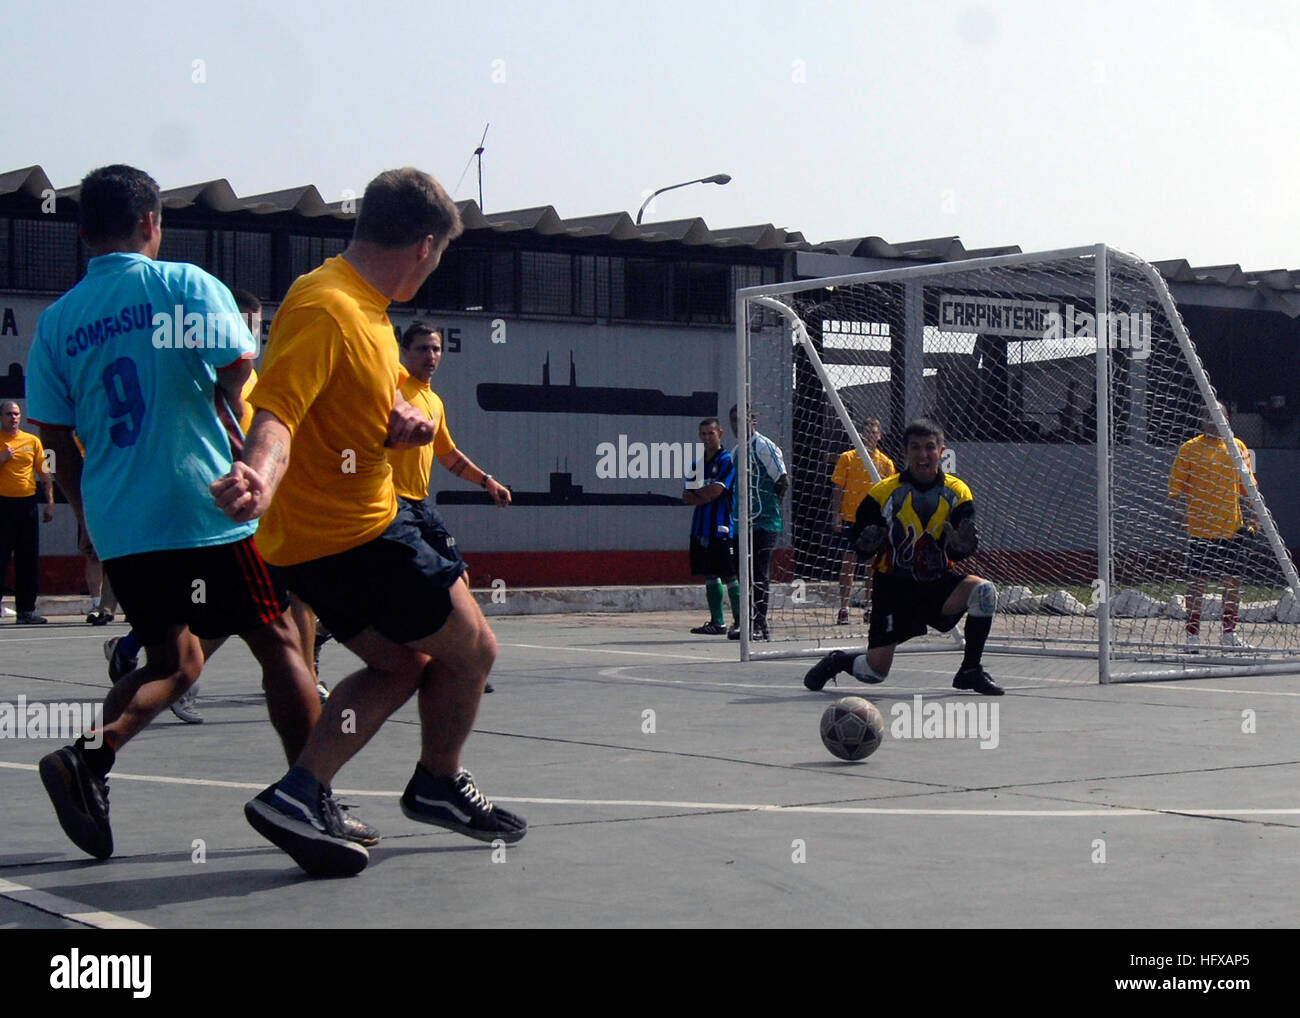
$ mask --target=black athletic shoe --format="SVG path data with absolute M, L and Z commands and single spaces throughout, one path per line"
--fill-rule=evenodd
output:
M 349 810 L 356 807 L 336 802 L 343 822 L 343 830 L 344 836 L 368 848 L 377 845 L 381 839 L 381 834 L 379 830 L 352 815 Z
M 970 690 L 986 696 L 999 696 L 1004 695 L 1004 690 L 994 682 L 988 674 L 979 665 L 959 670 L 953 681 L 953 688 L 960 690 Z
M 114 614 L 101 607 L 94 607 L 87 615 L 85 621 L 89 624 L 97 626 L 102 626 L 107 625 L 114 621 Z
M 119 650 L 123 637 L 113 637 L 106 641 L 103 646 L 104 654 L 108 662 L 108 672 L 111 682 L 115 684 L 128 674 L 136 669 L 138 659 L 127 655 Z
M 64 831 L 78 848 L 97 859 L 107 859 L 113 854 L 113 839 L 108 817 L 108 782 L 93 773 L 85 759 L 80 746 L 72 745 L 45 756 L 39 763 L 39 773 Z
M 245 816 L 251 826 L 270 841 L 290 855 L 305 872 L 316 877 L 355 875 L 365 868 L 370 857 L 366 848 L 349 838 L 339 807 L 325 787 L 320 787 L 316 803 L 305 803 L 283 792 L 278 784 L 271 786 L 245 805 Z
M 34 612 L 18 612 L 15 624 L 20 625 L 33 625 L 46 624 L 48 620 L 44 617 L 39 615 Z
M 507 810 L 497 807 L 478 790 L 470 773 L 463 768 L 451 777 L 433 777 L 422 766 L 418 765 L 401 798 L 401 809 L 405 816 L 419 822 L 447 828 L 479 840 L 489 842 L 499 839 L 507 843 L 517 842 L 526 835 L 527 825 L 523 818 Z
M 752 642 L 762 641 L 767 639 L 766 630 L 755 627 L 751 629 L 750 640 Z M 739 627 L 733 627 L 727 631 L 727 636 L 729 640 L 739 641 L 741 637 L 741 631 Z
M 727 631 L 725 627 L 713 622 L 711 620 L 705 624 L 691 629 L 690 632 L 695 635 L 726 635 Z
M 490 682 L 485 683 L 484 694 L 494 693 L 494 688 Z
M 851 673 L 852 667 L 853 655 L 840 651 L 832 651 L 823 658 L 809 670 L 804 679 L 805 687 L 813 691 L 819 691 L 839 673 Z

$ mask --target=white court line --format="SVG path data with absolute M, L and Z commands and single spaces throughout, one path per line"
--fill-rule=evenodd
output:
M 640 652 L 594 648 L 587 648 L 511 643 L 500 643 L 500 647 L 651 657 L 732 665 L 733 660 L 657 652 Z M 1257 690 L 1177 685 L 1161 682 L 1157 683 L 1124 683 L 1115 685 L 1127 687 L 1154 689 L 1169 689 L 1192 692 L 1225 693 L 1260 696 L 1300 697 L 1300 691 Z M 1086 678 L 1068 679 L 1047 676 L 1013 675 L 1008 681 L 1038 684 L 1043 683 L 1083 688 L 1100 685 Z M 706 680 L 670 680 L 644 679 L 631 676 L 619 676 L 639 681 L 673 684 L 703 684 L 741 688 L 780 689 L 769 684 L 713 682 Z M 913 673 L 943 675 L 950 675 L 949 670 L 908 668 L 902 670 Z M 764 659 L 764 663 L 778 663 L 779 659 Z M 1025 686 L 1008 686 L 1007 689 L 1030 688 Z
M 506 647 L 571 652 L 577 652 L 650 657 L 697 661 L 709 663 L 726 664 L 735 662 L 729 659 L 723 659 L 682 654 L 673 654 L 658 652 L 642 652 L 594 648 L 570 647 L 513 643 L 500 643 L 498 647 Z
M 63 634 L 51 631 L 44 636 L 20 637 L 11 638 L 5 637 L 0 637 L 0 645 L 21 642 L 47 642 L 52 639 L 69 640 L 98 640 L 102 641 L 107 638 L 102 633 L 77 635 L 71 634 Z
M 797 805 L 682 801 L 518 797 L 492 796 L 495 801 L 518 804 L 602 807 L 639 807 L 717 811 L 849 815 L 950 816 L 1071 818 L 1121 816 L 1160 816 L 1168 814 L 1203 814 L 1219 816 L 1285 816 L 1300 815 L 1300 808 L 1243 808 L 1214 809 L 1170 807 L 1132 808 L 1125 807 L 1054 810 L 980 809 L 959 808 L 945 809 L 898 807 L 801 806 Z M 252 790 L 263 790 L 264 784 L 162 776 L 113 773 L 112 779 L 119 780 Z M 395 791 L 334 788 L 335 797 L 397 798 L 401 793 Z M 35 765 L 0 762 L 0 768 L 36 771 Z
M 98 929 L 153 929 L 148 925 L 108 912 L 96 910 L 77 902 L 0 878 L 0 896 L 16 902 L 65 919 Z

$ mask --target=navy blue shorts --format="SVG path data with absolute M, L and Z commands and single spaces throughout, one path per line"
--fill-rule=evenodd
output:
M 398 512 L 385 531 L 373 540 L 346 551 L 290 566 L 271 567 L 284 585 L 310 606 L 336 639 L 345 644 L 370 626 L 394 643 L 409 644 L 439 631 L 453 611 L 449 592 L 466 568 L 463 562 L 442 557 L 426 540 L 409 504 L 398 498 Z
M 436 508 L 434 495 L 420 501 L 407 499 L 399 496 L 398 501 L 405 504 L 411 511 L 424 539 L 441 556 L 451 562 L 463 564 L 464 562 L 453 535 L 449 531 L 443 518 Z

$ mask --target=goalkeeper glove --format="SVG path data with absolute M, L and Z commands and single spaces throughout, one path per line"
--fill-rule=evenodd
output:
M 943 528 L 943 538 L 947 554 L 953 559 L 959 559 L 968 557 L 974 553 L 978 545 L 978 536 L 973 518 L 968 516 L 960 522 L 956 528 L 946 521 Z
M 883 525 L 867 525 L 862 528 L 855 541 L 855 547 L 859 553 L 869 556 L 875 556 L 885 542 L 887 530 Z

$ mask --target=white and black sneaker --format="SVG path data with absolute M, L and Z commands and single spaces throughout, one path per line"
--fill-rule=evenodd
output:
M 497 807 L 478 790 L 470 773 L 463 768 L 451 777 L 434 777 L 423 766 L 418 765 L 401 798 L 401 809 L 405 816 L 418 822 L 444 827 L 482 841 L 491 842 L 499 839 L 507 843 L 515 843 L 523 838 L 527 830 L 527 823 L 523 818 L 507 810 Z
M 319 786 L 313 803 L 305 802 L 284 791 L 277 782 L 245 805 L 245 816 L 254 829 L 291 856 L 298 865 L 311 876 L 352 876 L 364 869 L 370 859 L 367 849 L 349 837 L 341 810 L 326 787 Z

